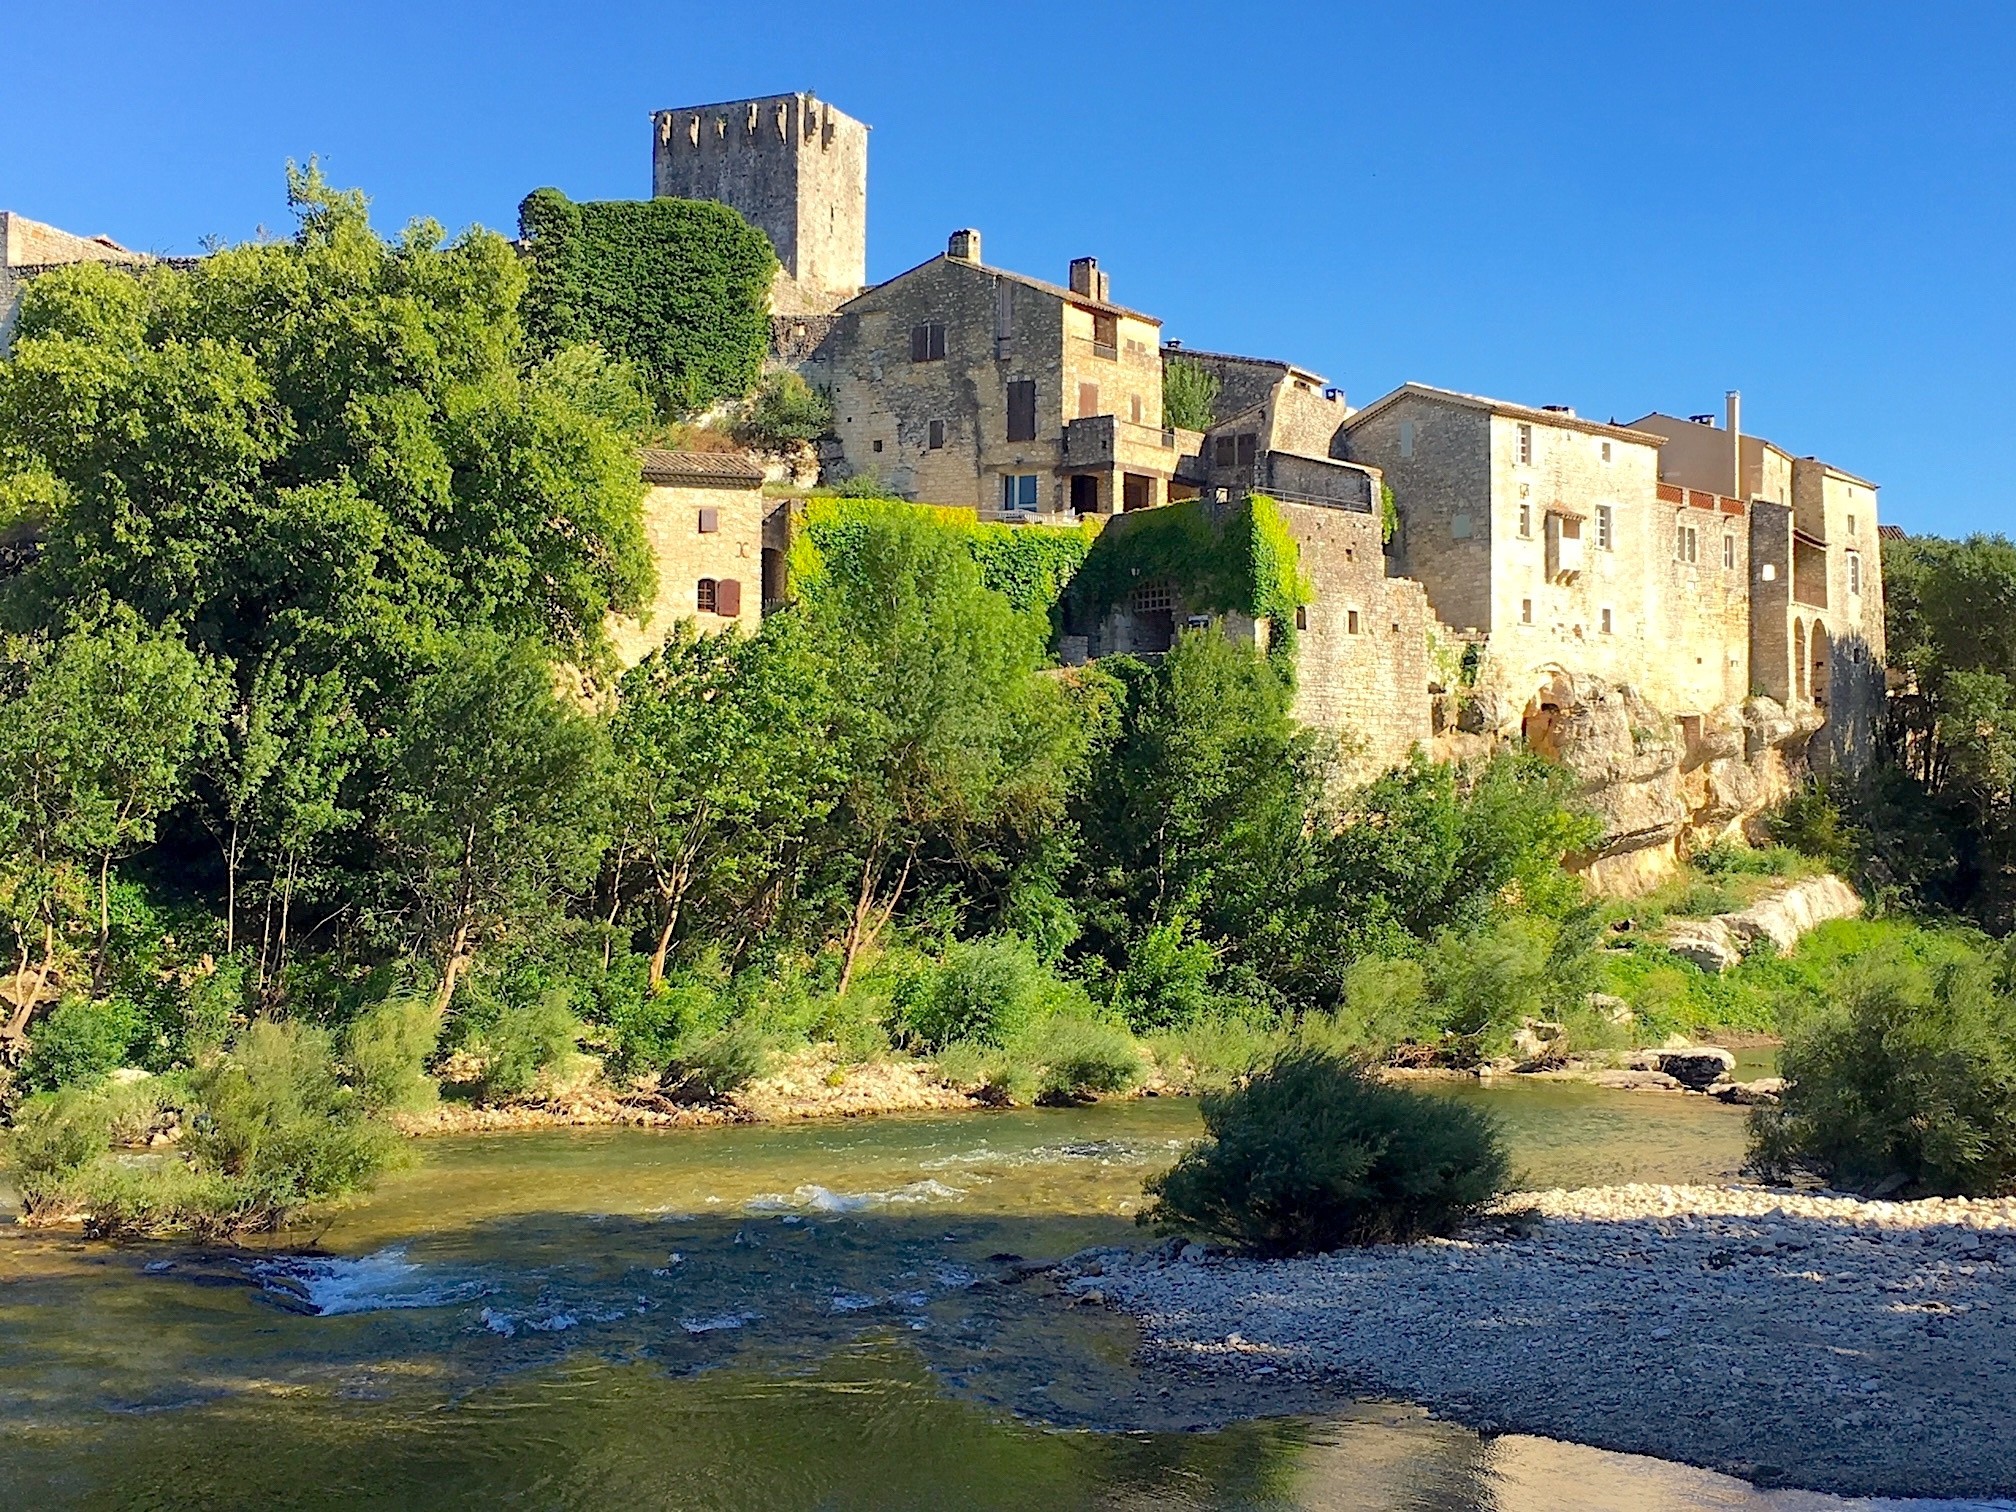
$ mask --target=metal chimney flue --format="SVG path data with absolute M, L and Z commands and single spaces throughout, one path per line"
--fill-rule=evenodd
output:
M 1741 392 L 1733 389 L 1725 392 L 1725 425 L 1729 439 L 1731 470 L 1730 497 L 1744 498 L 1743 457 L 1741 434 Z

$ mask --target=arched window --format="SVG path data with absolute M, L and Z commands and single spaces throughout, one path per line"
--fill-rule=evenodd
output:
M 710 578 L 698 579 L 696 596 L 698 612 L 713 613 L 717 611 L 717 580 Z
M 1795 619 L 1793 627 L 1793 646 L 1792 650 L 1793 672 L 1792 694 L 1795 699 L 1805 699 L 1808 695 L 1808 685 L 1809 667 L 1807 657 L 1807 640 L 1804 620 Z

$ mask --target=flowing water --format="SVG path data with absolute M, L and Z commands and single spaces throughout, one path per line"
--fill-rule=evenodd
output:
M 1524 1437 L 1483 1438 L 1401 1405 L 1319 1403 L 1240 1384 L 1203 1385 L 1135 1364 L 1132 1324 L 1097 1308 L 1069 1307 L 1041 1280 L 1010 1284 L 1010 1257 L 1055 1258 L 1090 1244 L 1134 1241 L 1141 1182 L 1199 1129 L 1190 1101 L 1142 1100 L 1071 1110 L 921 1116 L 679 1132 L 561 1131 L 441 1139 L 416 1145 L 413 1163 L 322 1229 L 257 1252 L 92 1244 L 0 1225 L 0 1505 L 849 1508 L 1277 1507 L 1467 1509 L 1841 1506 L 1832 1499 L 1766 1494 L 1705 1472 Z M 1726 1178 L 1741 1157 L 1741 1116 L 1709 1101 L 1552 1086 L 1442 1088 L 1500 1112 L 1526 1181 L 1544 1185 Z

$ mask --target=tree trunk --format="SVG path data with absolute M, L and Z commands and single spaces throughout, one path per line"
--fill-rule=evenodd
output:
M 236 886 L 239 857 L 239 825 L 235 819 L 231 827 L 230 836 L 225 848 L 225 857 L 227 865 L 227 909 L 226 956 L 235 952 Z
M 682 898 L 673 898 L 668 901 L 650 965 L 649 986 L 655 992 L 662 984 L 665 973 L 665 965 L 680 913 Z

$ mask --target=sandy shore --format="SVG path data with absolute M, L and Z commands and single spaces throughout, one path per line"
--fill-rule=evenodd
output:
M 1206 1256 L 1199 1245 L 1080 1257 L 1067 1289 L 1137 1314 L 1149 1350 L 1173 1362 L 1261 1377 L 1306 1373 L 1359 1392 L 1407 1399 L 1486 1431 L 1532 1433 L 1712 1467 L 1762 1483 L 1891 1496 L 2007 1496 L 2016 1483 L 2016 1200 L 1895 1203 L 1737 1187 L 1626 1187 L 1527 1194 L 1507 1204 L 1538 1211 L 1537 1223 L 1485 1225 L 1468 1238 L 1272 1262 Z

